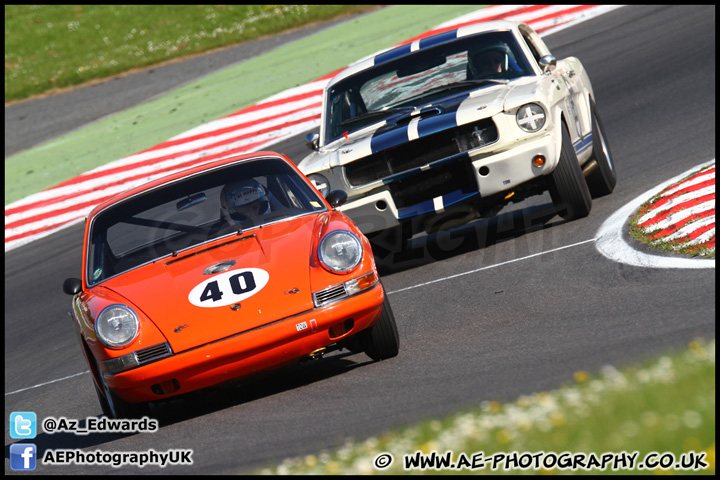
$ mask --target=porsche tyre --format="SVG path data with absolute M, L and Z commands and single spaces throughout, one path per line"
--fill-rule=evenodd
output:
M 111 391 L 105 382 L 101 373 L 98 374 L 102 387 L 101 389 L 95 384 L 96 391 L 103 414 L 107 417 L 112 419 L 135 418 L 139 418 L 148 414 L 148 407 L 147 403 L 137 404 L 130 403 L 123 400 Z M 100 371 L 96 362 L 96 372 Z
M 596 198 L 612 193 L 616 184 L 616 175 L 613 160 L 602 123 L 599 117 L 596 106 L 592 100 L 590 100 L 591 104 L 593 147 L 593 154 L 590 160 L 597 164 L 585 179 L 587 183 L 592 197 Z
M 561 217 L 568 221 L 585 217 L 589 214 L 592 204 L 592 200 L 588 185 L 583 175 L 566 126 L 562 124 L 562 141 L 560 157 L 557 166 L 550 176 L 550 194 L 554 205 Z
M 363 350 L 372 360 L 376 361 L 393 357 L 397 355 L 399 351 L 399 337 L 395 319 L 386 293 L 382 306 L 382 312 L 378 320 L 373 326 L 359 334 L 359 340 Z

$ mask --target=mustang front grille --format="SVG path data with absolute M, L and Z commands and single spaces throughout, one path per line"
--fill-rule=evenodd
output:
M 478 186 L 468 161 L 456 161 L 446 165 L 412 175 L 397 181 L 390 183 L 390 191 L 397 208 L 406 208 L 437 197 L 459 190 L 465 193 L 477 192 Z
M 347 297 L 348 294 L 346 289 L 345 284 L 341 284 L 313 293 L 313 300 L 316 307 L 320 307 L 327 304 L 341 299 Z
M 432 134 L 377 153 L 345 165 L 345 173 L 349 183 L 353 186 L 364 185 L 380 179 L 418 167 L 476 148 L 496 142 L 498 138 L 497 130 L 492 119 L 485 119 L 481 121 Z

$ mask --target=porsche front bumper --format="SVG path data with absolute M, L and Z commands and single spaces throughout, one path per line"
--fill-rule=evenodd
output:
M 351 336 L 373 325 L 380 316 L 384 294 L 381 284 L 377 283 L 374 287 L 346 299 L 277 321 L 163 358 L 155 362 L 113 375 L 105 373 L 104 378 L 109 388 L 125 401 L 135 403 L 160 400 L 247 376 L 295 362 L 315 351 Z M 168 386 L 172 386 L 171 391 L 167 392 Z

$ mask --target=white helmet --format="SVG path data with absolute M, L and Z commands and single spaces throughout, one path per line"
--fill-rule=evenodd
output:
M 259 214 L 263 214 L 269 212 L 269 202 L 265 189 L 260 183 L 253 179 L 230 183 L 224 186 L 221 192 L 221 208 L 225 212 L 234 220 L 238 222 L 246 220 L 249 217 L 239 208 L 257 202 L 259 206 Z

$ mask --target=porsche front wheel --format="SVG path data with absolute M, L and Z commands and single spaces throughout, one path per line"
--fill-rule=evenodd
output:
M 553 203 L 561 217 L 568 221 L 584 217 L 589 214 L 592 204 L 592 198 L 578 161 L 567 127 L 562 123 L 562 141 L 560 157 L 557 166 L 550 176 L 550 193 Z
M 393 357 L 397 355 L 399 351 L 399 336 L 394 316 L 386 292 L 382 307 L 382 312 L 376 323 L 368 329 L 359 333 L 359 340 L 363 350 L 372 360 L 376 361 Z
M 96 360 L 95 366 L 101 386 L 99 389 L 96 383 L 95 388 L 103 413 L 106 417 L 114 419 L 129 418 L 140 418 L 148 413 L 148 404 L 135 404 L 124 401 L 111 391 L 107 385 Z

